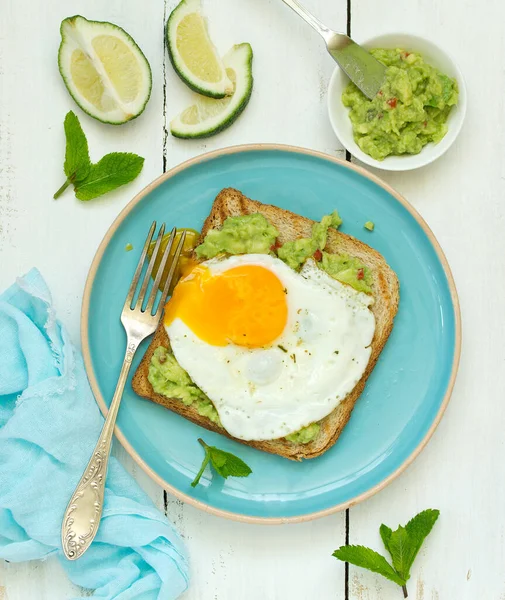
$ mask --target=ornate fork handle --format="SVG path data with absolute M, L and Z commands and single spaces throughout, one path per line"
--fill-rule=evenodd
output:
M 62 546 L 67 559 L 76 560 L 85 552 L 92 542 L 98 529 L 102 512 L 107 469 L 114 429 L 120 403 L 124 388 L 134 355 L 141 340 L 129 338 L 126 353 L 109 411 L 101 433 L 90 460 L 69 502 L 64 515 L 62 529 Z

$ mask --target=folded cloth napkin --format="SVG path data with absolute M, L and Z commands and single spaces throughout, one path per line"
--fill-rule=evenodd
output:
M 39 559 L 55 554 L 75 584 L 96 590 L 92 598 L 107 599 L 172 600 L 187 588 L 188 572 L 185 550 L 175 530 L 114 458 L 110 459 L 102 520 L 96 539 L 87 552 L 77 561 L 69 561 L 62 555 L 60 532 L 64 510 L 96 443 L 103 421 L 91 392 L 80 355 L 72 345 L 66 331 L 55 317 L 48 288 L 37 270 L 33 270 L 0 296 L 0 558 L 12 561 Z

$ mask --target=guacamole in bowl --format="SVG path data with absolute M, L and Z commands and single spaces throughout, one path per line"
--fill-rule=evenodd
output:
M 445 153 L 458 136 L 464 121 L 466 110 L 466 90 L 463 76 L 454 59 L 439 46 L 425 38 L 410 33 L 390 33 L 359 41 L 369 52 L 374 50 L 377 58 L 386 64 L 388 75 L 381 89 L 382 94 L 371 101 L 355 90 L 346 74 L 337 66 L 333 73 L 329 83 L 327 100 L 330 123 L 336 135 L 346 150 L 363 163 L 383 170 L 396 171 L 412 170 L 429 164 Z M 348 105 L 344 107 L 343 96 Z
M 458 102 L 458 85 L 456 80 L 442 73 L 435 67 L 425 62 L 421 54 L 398 48 L 392 49 L 376 48 L 369 51 L 373 56 L 387 67 L 385 80 L 376 97 L 370 101 L 352 82 L 343 90 L 342 99 L 344 106 L 350 108 L 349 115 L 353 128 L 354 139 L 362 151 L 376 160 L 383 160 L 389 155 L 418 154 L 428 142 L 438 143 L 448 132 L 447 119 L 452 108 Z

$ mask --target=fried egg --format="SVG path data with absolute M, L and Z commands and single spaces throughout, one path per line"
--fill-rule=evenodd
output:
M 308 260 L 298 274 L 278 258 L 261 254 L 249 254 L 210 260 L 200 264 L 178 283 L 170 300 L 166 305 L 164 323 L 175 357 L 198 387 L 204 391 L 216 407 L 223 427 L 234 437 L 245 440 L 269 440 L 283 437 L 327 416 L 350 393 L 362 376 L 370 358 L 375 320 L 370 308 L 373 298 L 335 280 L 318 267 L 314 260 Z

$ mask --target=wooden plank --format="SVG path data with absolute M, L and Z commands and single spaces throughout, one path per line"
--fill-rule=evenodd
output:
M 167 514 L 182 534 L 190 553 L 192 566 L 192 578 L 190 587 L 184 596 L 184 600 L 232 599 L 253 600 L 260 598 L 271 600 L 307 600 L 311 599 L 326 600 L 344 599 L 344 564 L 338 564 L 330 554 L 342 543 L 345 536 L 344 521 L 341 514 L 302 524 L 279 526 L 252 525 L 230 521 L 209 515 L 169 497 Z
M 88 0 L 85 7 L 76 0 L 53 0 L 43 5 L 24 0 L 4 0 L 0 23 L 0 289 L 6 287 L 19 275 L 35 265 L 40 269 L 52 291 L 58 315 L 67 327 L 75 343 L 79 342 L 80 303 L 86 275 L 97 246 L 114 218 L 131 198 L 161 172 L 163 139 L 162 78 L 163 48 L 163 0 L 155 0 L 142 5 L 134 0 L 111 0 L 105 4 L 97 0 Z M 153 71 L 153 90 L 146 112 L 137 120 L 120 127 L 104 125 L 88 117 L 75 104 L 68 94 L 58 73 L 57 60 L 60 21 L 65 17 L 82 12 L 86 18 L 116 22 L 133 36 L 147 56 Z M 68 110 L 76 112 L 88 137 L 92 161 L 111 151 L 133 151 L 146 158 L 143 171 L 135 182 L 101 199 L 85 203 L 77 201 L 70 189 L 56 202 L 51 197 L 64 180 L 62 167 L 64 154 L 63 118 Z M 87 592 L 70 584 L 56 558 L 45 561 L 19 564 L 0 564 L 0 600 L 25 600 L 29 598 L 48 600 L 87 596 Z M 136 467 L 123 450 L 115 448 L 115 452 L 159 507 L 163 508 L 163 491 Z
M 0 563 L 0 600 L 71 600 L 75 598 L 85 598 L 90 596 L 91 592 L 71 583 L 67 577 L 62 567 L 56 558 L 53 557 L 43 561 L 34 561 L 23 563 Z
M 409 31 L 431 38 L 456 56 L 467 80 L 469 108 L 466 124 L 455 146 L 435 164 L 415 172 L 399 174 L 377 172 L 411 201 L 430 225 L 442 246 L 452 267 L 459 293 L 463 317 L 463 351 L 459 374 L 452 401 L 434 437 L 422 454 L 402 476 L 376 497 L 350 511 L 350 542 L 366 544 L 383 551 L 377 529 L 382 521 L 394 528 L 425 508 L 432 507 L 441 509 L 440 519 L 417 559 L 409 586 L 409 598 L 420 600 L 465 600 L 505 598 L 504 553 L 503 545 L 505 490 L 500 459 L 503 452 L 502 424 L 505 419 L 504 395 L 505 387 L 502 346 L 503 330 L 503 282 L 495 279 L 496 269 L 503 271 L 505 211 L 503 207 L 504 177 L 502 143 L 504 122 L 503 97 L 505 74 L 490 57 L 503 56 L 503 37 L 501 31 L 503 4 L 493 0 L 485 3 L 468 0 L 463 5 L 452 0 L 435 4 L 430 0 L 411 2 L 352 0 L 352 35 L 359 41 L 386 31 Z M 359 569 L 350 568 L 350 600 L 386 600 L 402 596 L 394 584 Z M 471 28 L 472 39 L 483 41 L 479 49 L 461 34 Z M 485 81 L 486 98 L 495 98 L 494 102 L 484 101 L 482 91 Z

